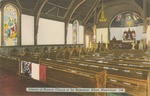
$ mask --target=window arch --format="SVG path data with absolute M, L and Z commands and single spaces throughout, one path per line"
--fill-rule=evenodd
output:
M 73 44 L 78 44 L 79 34 L 78 36 L 79 32 L 79 24 L 78 20 L 75 20 L 73 23 L 73 35 L 72 40 L 73 38 Z
M 19 35 L 20 27 L 19 29 L 20 25 L 20 12 L 16 6 L 13 4 L 9 3 L 3 6 L 2 21 L 2 45 L 5 46 L 15 46 L 20 45 L 20 33 Z

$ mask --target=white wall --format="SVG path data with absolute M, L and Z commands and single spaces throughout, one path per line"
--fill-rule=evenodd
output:
M 120 28 L 122 27 L 117 28 L 119 27 L 114 28 L 116 27 L 110 28 L 110 40 L 112 40 L 115 36 L 116 40 L 122 40 L 123 33 L 126 29 L 127 32 L 129 28 L 130 28 L 131 32 L 133 29 L 136 33 L 136 40 L 141 40 L 142 39 L 143 27 L 144 26 L 140 26 L 136 27 L 124 27 Z
M 73 36 L 73 31 L 72 24 L 69 24 L 68 29 L 67 40 L 67 44 L 73 44 L 72 38 L 73 38 L 72 34 Z M 78 40 L 78 44 L 83 44 L 84 42 L 84 27 L 80 25 L 79 28 Z
M 67 44 L 72 44 L 73 43 L 72 40 L 73 35 L 72 37 L 73 33 L 72 24 L 69 24 L 68 27 L 67 40 Z
M 96 36 L 96 38 L 97 44 L 100 40 L 100 43 L 104 43 L 108 42 L 108 28 L 98 28 L 97 31 Z
M 138 26 L 135 31 L 136 33 L 136 40 L 140 40 L 144 37 L 142 37 L 143 33 L 143 26 Z
M 1 9 L 0 12 L 0 47 L 1 45 L 1 33 L 2 35 L 1 29 L 2 31 L 1 26 L 2 28 L 1 23 L 2 19 L 1 18 Z
M 34 17 L 32 16 L 22 14 L 21 17 L 21 33 L 22 31 L 21 35 L 21 39 L 22 45 L 34 45 Z
M 150 25 L 148 25 L 147 32 L 147 43 L 150 42 Z
M 46 19 L 40 18 L 39 23 L 38 35 L 37 42 L 38 45 L 55 44 L 64 44 L 64 23 L 62 22 L 55 21 Z
M 79 26 L 79 44 L 83 44 L 84 42 L 84 27 L 83 26 Z

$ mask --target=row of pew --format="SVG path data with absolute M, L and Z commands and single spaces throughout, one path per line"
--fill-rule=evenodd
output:
M 47 75 L 46 79 L 47 79 L 45 83 L 56 86 L 57 87 L 65 87 L 86 88 L 125 88 L 126 92 L 124 93 L 134 96 L 150 96 L 150 56 L 149 51 L 137 50 L 114 50 L 96 53 L 96 49 L 95 48 L 91 49 L 87 49 L 79 47 L 74 47 L 52 48 L 49 51 L 47 47 L 45 47 L 41 52 L 39 48 L 35 48 L 33 52 L 31 52 L 28 48 L 24 49 L 24 53 L 20 55 L 20 54 L 16 52 L 18 51 L 14 49 L 10 52 L 10 56 L 4 56 L 0 55 L 0 66 L 9 69 L 16 72 L 16 73 L 20 73 L 20 62 L 23 61 L 27 61 L 45 65 L 46 67 L 47 65 Z M 106 96 L 106 93 L 82 93 L 83 96 Z
M 44 47 L 42 53 L 39 48 L 35 48 L 33 52 L 31 52 L 29 48 L 25 48 L 23 54 L 21 54 L 14 48 L 11 50 L 9 55 L 0 55 L 0 67 L 2 67 L 10 70 L 14 72 L 22 77 L 28 78 L 32 78 L 22 74 L 22 72 L 21 63 L 25 61 L 26 62 L 31 62 L 33 63 L 46 65 L 46 81 L 42 83 L 44 83 L 55 86 L 55 87 L 64 88 L 64 87 L 71 88 L 105 88 L 106 86 L 106 74 L 107 74 L 106 70 L 96 71 L 88 70 L 82 69 L 84 68 L 79 68 L 68 66 L 56 66 L 52 64 L 50 65 L 45 62 L 46 63 L 43 63 L 41 62 L 42 58 L 46 58 L 46 60 L 56 60 L 56 58 L 61 58 L 62 55 L 64 57 L 62 58 L 70 59 L 70 53 L 72 49 L 69 47 L 70 48 L 65 47 L 65 48 L 53 48 L 53 46 L 49 52 L 47 47 Z M 83 96 L 106 96 L 106 93 L 77 93 L 80 94 Z M 64 52 L 67 52 L 67 54 L 64 55 Z M 67 48 L 67 50 L 65 50 L 66 48 Z M 76 79 L 74 78 L 75 76 L 76 78 Z
M 140 57 L 133 58 L 135 56 L 131 56 L 132 58 L 130 58 L 130 55 L 128 57 L 126 54 L 121 56 L 122 57 L 118 58 L 119 57 L 112 54 L 108 54 L 102 55 L 99 53 L 91 55 L 81 55 L 81 49 L 78 49 L 72 48 L 72 51 L 70 51 L 70 55 L 66 55 L 64 56 L 69 56 L 69 58 L 64 58 L 66 57 L 61 56 L 61 58 L 50 58 L 52 59 L 43 58 L 39 61 L 42 63 L 49 65 L 55 64 L 55 66 L 58 66 L 65 65 L 80 68 L 82 68 L 88 70 L 93 70 L 98 72 L 101 69 L 107 70 L 107 88 L 124 88 L 126 89 L 126 93 L 135 96 L 149 96 L 150 76 L 150 62 L 149 57 L 145 58 L 138 56 Z M 66 50 L 66 52 L 63 48 L 63 52 L 67 54 L 68 54 L 70 49 Z M 52 52 L 56 53 L 57 54 L 56 50 Z M 147 54 L 148 53 L 142 53 L 144 54 L 143 56 Z M 49 59 L 49 63 L 45 63 L 48 61 Z M 122 58 L 125 57 L 127 58 Z M 60 49 L 59 51 L 61 51 Z M 116 55 L 118 55 L 117 53 Z M 59 55 L 59 52 L 58 53 Z

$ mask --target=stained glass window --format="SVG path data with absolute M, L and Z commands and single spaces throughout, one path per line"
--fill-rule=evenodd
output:
M 73 23 L 73 44 L 77 44 L 78 42 L 78 34 L 79 28 L 79 24 L 77 20 L 76 19 Z
M 17 27 L 18 21 L 18 12 L 16 7 L 11 4 L 8 4 L 4 6 L 3 11 L 3 41 L 2 39 L 3 43 L 2 42 L 3 46 L 15 46 L 17 45 L 18 37 L 17 39 L 18 31 L 18 27 L 17 29 L 18 25 Z
M 122 14 L 119 14 L 116 19 L 116 22 L 120 22 L 120 21 L 122 18 Z
M 126 11 L 128 12 L 123 12 L 119 14 L 116 16 L 115 17 L 112 22 L 111 27 L 131 27 L 141 25 L 143 24 L 143 21 L 141 17 L 140 18 L 140 14 L 139 16 L 138 14 L 134 12 L 132 12 L 128 11 L 130 12 Z
M 127 13 L 126 16 L 126 20 L 131 20 L 131 14 Z

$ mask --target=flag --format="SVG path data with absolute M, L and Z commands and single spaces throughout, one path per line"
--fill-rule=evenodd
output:
M 21 74 L 23 74 L 23 75 L 31 77 L 31 71 L 32 63 L 31 62 L 23 61 L 21 63 Z
M 46 65 L 40 65 L 40 81 L 46 82 Z
M 25 61 L 21 61 L 21 74 L 26 75 L 24 76 L 28 76 L 36 80 L 43 81 L 41 82 L 46 82 L 46 65 L 42 65 L 38 64 Z
M 31 77 L 36 80 L 39 80 L 39 64 L 33 63 L 32 64 L 32 70 Z

